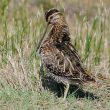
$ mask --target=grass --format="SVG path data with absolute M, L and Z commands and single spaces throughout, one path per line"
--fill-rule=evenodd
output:
M 94 5 L 94 2 L 89 3 L 85 0 L 78 2 L 74 0 L 70 0 L 67 2 L 59 1 L 58 5 L 55 1 L 55 3 L 51 0 L 47 0 L 47 2 L 44 0 L 15 0 L 17 1 L 11 0 L 1 0 L 0 3 L 0 110 L 45 110 L 75 110 L 110 110 L 110 89 L 109 85 L 110 65 L 110 32 L 109 28 L 110 20 L 110 11 L 106 3 L 109 5 L 109 2 L 99 2 Z M 38 53 L 36 53 L 36 48 L 40 38 L 45 30 L 46 24 L 44 16 L 44 11 L 49 8 L 54 6 L 58 6 L 57 7 L 65 12 L 65 16 L 69 25 L 71 36 L 72 42 L 75 46 L 82 58 L 84 62 L 88 69 L 92 71 L 94 75 L 102 75 L 108 79 L 104 80 L 97 78 L 102 86 L 97 88 L 96 86 L 90 87 L 89 85 L 85 87 L 85 91 L 92 93 L 99 98 L 98 99 L 93 96 L 87 94 L 80 96 L 83 92 L 74 91 L 68 95 L 67 100 L 63 102 L 52 92 L 48 90 L 44 90 L 41 85 L 42 85 L 41 78 L 40 80 L 39 73 L 40 61 L 40 57 Z M 82 7 L 85 6 L 86 8 Z

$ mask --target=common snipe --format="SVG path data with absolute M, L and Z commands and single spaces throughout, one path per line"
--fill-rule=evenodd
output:
M 76 50 L 72 44 L 71 43 L 69 35 L 70 35 L 68 26 L 62 13 L 56 9 L 50 9 L 45 13 L 45 17 L 48 24 L 53 26 L 48 36 L 43 42 L 40 47 L 39 52 L 41 56 L 41 60 L 44 67 L 46 68 L 47 72 L 48 75 L 53 78 L 59 83 L 63 83 L 64 85 L 64 99 L 66 98 L 69 88 L 70 84 L 83 85 L 83 83 L 90 81 L 95 81 L 93 77 L 90 76 L 84 67 L 84 66 Z

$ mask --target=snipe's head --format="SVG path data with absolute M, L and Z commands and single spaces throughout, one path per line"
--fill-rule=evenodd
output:
M 45 15 L 46 21 L 50 24 L 60 23 L 64 21 L 64 18 L 62 13 L 58 10 L 54 8 L 53 8 L 49 10 L 45 13 Z

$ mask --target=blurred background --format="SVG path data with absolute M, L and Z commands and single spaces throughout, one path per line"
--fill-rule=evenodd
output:
M 30 86 L 33 81 L 34 83 L 34 79 L 40 80 L 39 79 L 39 73 L 38 75 L 40 62 L 39 54 L 37 53 L 36 52 L 36 48 L 41 37 L 46 27 L 45 15 L 45 11 L 53 7 L 59 9 L 64 15 L 68 24 L 70 29 L 70 33 L 71 41 L 75 47 L 78 51 L 81 57 L 88 69 L 92 71 L 95 75 L 100 73 L 101 72 L 105 76 L 109 74 L 110 60 L 110 30 L 109 26 L 110 22 L 110 4 L 109 0 L 67 0 L 13 0 L 1 0 L 0 3 L 0 67 L 1 69 L 0 76 L 2 80 L 1 83 L 5 84 L 5 82 L 7 86 L 7 81 L 12 87 L 13 83 L 16 87 L 17 85 L 25 87 L 25 85 Z
M 109 75 L 110 59 L 110 30 L 109 26 L 110 22 L 110 4 L 109 0 L 67 0 L 12 0 L 1 0 L 0 3 L 0 66 L 1 70 L 0 74 L 2 81 L 0 82 L 4 84 L 8 82 L 8 83 L 13 85 L 25 86 L 25 84 L 30 86 L 31 82 L 34 78 L 39 80 L 39 74 L 38 74 L 40 62 L 39 54 L 37 53 L 36 52 L 36 48 L 41 37 L 46 27 L 45 15 L 45 11 L 53 7 L 59 9 L 64 15 L 69 26 L 71 35 L 70 35 L 72 43 L 78 51 L 81 57 L 88 69 L 90 69 L 95 75 L 100 73 L 100 72 L 104 74 L 105 77 L 108 73 Z

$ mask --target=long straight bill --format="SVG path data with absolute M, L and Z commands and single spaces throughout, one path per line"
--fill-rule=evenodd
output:
M 40 40 L 37 47 L 36 51 L 37 53 L 41 45 L 46 33 L 48 28 L 49 23 L 48 23 L 45 30 L 43 35 Z

